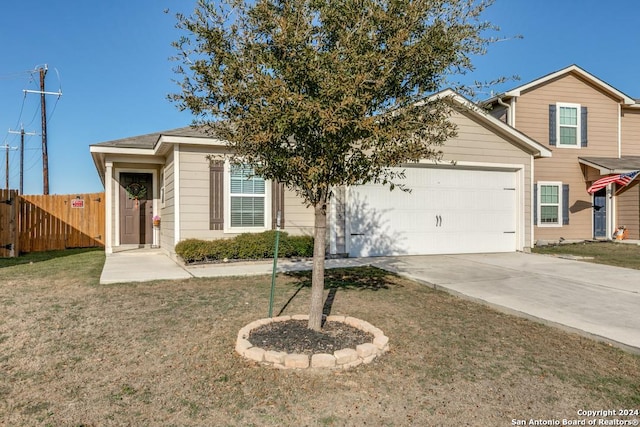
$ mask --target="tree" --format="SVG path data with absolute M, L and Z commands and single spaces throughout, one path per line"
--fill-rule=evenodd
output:
M 326 210 L 333 188 L 376 182 L 402 187 L 402 174 L 390 168 L 409 162 L 442 157 L 438 147 L 455 134 L 455 128 L 447 119 L 450 113 L 447 102 L 428 95 L 446 87 L 450 77 L 473 70 L 471 56 L 484 53 L 488 44 L 495 40 L 484 36 L 484 31 L 496 28 L 478 18 L 492 0 L 294 0 L 232 0 L 216 1 L 200 0 L 191 16 L 178 14 L 177 27 L 187 33 L 174 44 L 178 51 L 176 72 L 182 77 L 180 93 L 170 96 L 181 108 L 191 110 L 198 118 L 197 122 L 208 126 L 227 141 L 242 162 L 252 165 L 257 175 L 284 183 L 313 207 L 315 215 L 315 240 L 309 327 L 316 330 L 321 329 L 324 283 L 324 265 L 327 217 Z

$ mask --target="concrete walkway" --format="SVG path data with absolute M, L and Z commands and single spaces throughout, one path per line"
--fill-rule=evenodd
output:
M 161 280 L 170 280 L 185 279 L 193 277 L 219 277 L 265 275 L 272 274 L 273 261 L 239 262 L 185 266 L 173 260 L 160 250 L 156 249 L 135 249 L 115 253 L 107 254 L 100 280 L 100 284 L 107 284 Z M 278 272 L 310 270 L 312 266 L 311 260 L 278 260 Z M 340 259 L 326 260 L 326 268 L 353 267 L 357 266 L 370 265 L 372 258 L 355 258 L 351 259 Z
M 606 341 L 636 353 L 640 353 L 640 270 L 625 269 L 548 256 L 520 253 L 499 254 L 441 255 L 326 260 L 326 268 L 372 265 L 452 293 L 487 304 L 498 309 L 546 323 Z M 110 283 L 196 277 L 215 277 L 271 274 L 273 261 L 190 266 L 181 266 L 159 251 L 132 251 L 107 255 L 100 283 Z M 311 261 L 278 261 L 279 272 L 310 269 Z

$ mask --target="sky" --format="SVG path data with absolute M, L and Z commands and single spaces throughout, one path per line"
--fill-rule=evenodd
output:
M 9 187 L 19 188 L 19 136 L 8 131 L 34 132 L 39 135 L 25 137 L 24 194 L 43 194 L 40 96 L 23 90 L 39 90 L 39 68 L 47 66 L 46 92 L 62 92 L 62 96 L 46 95 L 50 194 L 65 194 L 98 192 L 104 189 L 90 155 L 89 146 L 97 143 L 186 126 L 192 122 L 191 113 L 179 111 L 166 95 L 179 91 L 173 68 L 176 64 L 168 59 L 177 52 L 170 44 L 184 34 L 175 28 L 176 12 L 191 12 L 196 0 L 6 0 L 0 7 L 0 187 L 6 186 L 5 145 L 9 146 Z M 506 40 L 490 45 L 485 55 L 472 58 L 476 70 L 459 78 L 465 83 L 515 76 L 519 78 L 485 90 L 477 98 L 484 99 L 573 64 L 578 65 L 631 97 L 640 98 L 640 33 L 637 28 L 640 4 L 637 0 L 497 0 L 482 17 L 501 28 L 492 35 Z

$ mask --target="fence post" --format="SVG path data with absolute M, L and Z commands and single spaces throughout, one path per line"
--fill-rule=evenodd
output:
M 19 215 L 22 199 L 18 191 L 14 191 L 12 197 L 13 202 L 11 212 L 11 232 L 13 241 L 11 257 L 15 257 L 19 256 L 20 252 L 19 238 L 20 222 L 20 215 Z
M 19 255 L 19 249 L 17 243 L 18 231 L 17 233 L 18 218 L 17 209 L 19 205 L 19 198 L 17 190 L 0 190 L 0 253 L 4 256 L 14 257 Z

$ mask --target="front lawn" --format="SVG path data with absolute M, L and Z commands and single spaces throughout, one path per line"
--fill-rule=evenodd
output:
M 83 251 L 69 255 L 0 268 L 0 425 L 23 426 L 202 426 L 225 425 L 251 426 L 440 425 L 506 426 L 523 419 L 579 419 L 578 410 L 640 408 L 640 358 L 595 341 L 496 311 L 373 268 L 328 271 L 328 292 L 333 298 L 325 306 L 333 314 L 346 314 L 367 320 L 390 336 L 391 351 L 369 364 L 344 372 L 299 372 L 260 367 L 238 356 L 233 350 L 238 329 L 268 313 L 270 277 L 206 279 L 111 285 L 97 285 L 104 254 L 96 251 Z M 279 275 L 274 313 L 294 314 L 307 312 L 309 274 Z
M 579 243 L 566 244 L 543 246 L 534 248 L 532 252 L 536 253 L 554 255 L 569 255 L 583 258 L 584 261 L 636 269 L 640 269 L 640 245 L 631 243 L 611 242 L 583 242 Z

